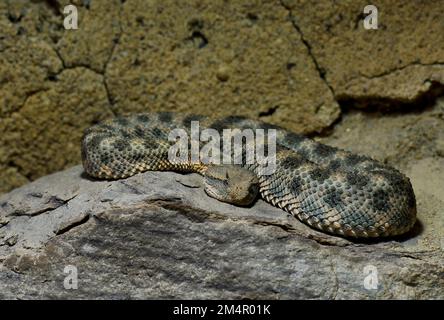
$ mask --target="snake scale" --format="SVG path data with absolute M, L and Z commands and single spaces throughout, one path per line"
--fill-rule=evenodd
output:
M 362 238 L 395 236 L 407 232 L 416 222 L 416 205 L 415 196 L 409 179 L 398 170 L 365 156 L 358 155 L 319 143 L 302 135 L 296 134 L 277 126 L 258 121 L 236 116 L 214 119 L 199 115 L 165 112 L 152 112 L 119 117 L 96 124 L 86 130 L 82 140 L 82 160 L 85 171 L 91 176 L 102 179 L 120 179 L 148 170 L 156 170 L 198 172 L 212 181 L 218 173 L 216 169 L 211 175 L 206 164 L 189 162 L 173 163 L 168 160 L 168 150 L 174 142 L 168 141 L 168 131 L 181 127 L 189 133 L 191 121 L 198 121 L 201 128 L 212 128 L 220 133 L 226 128 L 276 129 L 276 170 L 272 174 L 264 175 L 260 164 L 246 164 L 245 161 L 238 165 L 239 169 L 249 172 L 254 177 L 243 178 L 242 173 L 231 174 L 234 178 L 234 186 L 230 192 L 240 190 L 238 186 L 248 180 L 257 180 L 259 194 L 267 202 L 286 211 L 310 226 L 327 233 L 348 237 Z

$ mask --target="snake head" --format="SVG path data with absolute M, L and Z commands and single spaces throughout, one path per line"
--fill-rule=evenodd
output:
M 205 192 L 210 196 L 220 201 L 229 203 L 240 206 L 250 206 L 258 196 L 259 192 L 259 182 L 255 174 L 249 170 L 238 166 L 230 165 L 210 165 L 205 172 L 204 178 Z

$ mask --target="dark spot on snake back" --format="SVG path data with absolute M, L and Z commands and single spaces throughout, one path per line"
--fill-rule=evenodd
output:
M 324 198 L 324 201 L 331 207 L 342 207 L 343 205 L 344 204 L 339 192 L 337 190 L 329 189 L 328 191 L 327 189 L 327 194 Z
M 309 159 L 309 150 L 303 147 L 299 149 L 298 148 L 297 152 L 301 157 L 305 159 Z
M 131 139 L 132 137 L 132 136 L 128 131 L 124 129 L 120 129 L 119 132 L 122 138 L 127 139 Z
M 172 119 L 172 113 L 170 112 L 159 112 L 159 120 L 162 122 L 166 123 L 170 123 Z
M 106 165 L 109 164 L 109 163 L 111 159 L 109 155 L 107 154 L 102 153 L 100 156 L 100 159 L 101 163 Z
M 101 136 L 93 136 L 89 142 L 88 145 L 88 149 L 93 150 L 99 147 L 100 144 L 103 139 L 103 137 Z
M 118 117 L 116 120 L 117 123 L 122 126 L 128 126 L 129 122 L 128 119 L 122 117 Z
M 389 197 L 385 191 L 381 190 L 378 190 L 374 192 L 372 196 L 372 200 L 371 204 L 375 211 L 388 211 L 390 208 L 390 201 Z
M 155 135 L 153 136 L 159 137 L 163 137 L 164 135 L 162 131 L 158 128 L 153 128 L 152 133 Z
M 324 181 L 331 176 L 332 173 L 329 168 L 314 168 L 310 173 L 310 177 L 320 182 Z
M 145 131 L 139 126 L 137 126 L 134 131 L 135 135 L 141 138 L 145 136 Z
M 327 158 L 335 154 L 335 149 L 329 146 L 322 144 L 319 143 L 314 147 L 313 152 L 317 155 L 323 158 Z
M 300 191 L 302 186 L 302 182 L 300 178 L 298 177 L 294 177 L 290 184 L 290 187 L 292 191 L 295 195 L 299 194 Z
M 398 190 L 400 191 L 406 188 L 406 179 L 398 172 L 391 170 L 386 170 L 388 171 L 384 172 L 384 176 L 385 178 L 393 188 Z
M 346 179 L 349 185 L 359 187 L 357 188 L 362 188 L 368 184 L 370 179 L 369 178 L 367 175 L 359 174 L 355 172 L 348 172 L 346 176 Z
M 339 160 L 334 160 L 330 162 L 329 165 L 330 170 L 334 171 L 338 170 L 341 166 L 341 161 Z
M 411 208 L 416 208 L 416 202 L 414 192 L 411 184 L 408 178 L 404 177 L 400 172 L 393 170 L 389 170 L 384 173 L 385 178 L 393 189 L 396 194 L 405 196 L 408 202 L 407 205 Z
M 117 139 L 112 143 L 113 147 L 120 151 L 124 151 L 126 149 L 131 147 L 129 143 L 126 140 L 122 139 Z
M 191 114 L 193 115 L 187 115 L 183 120 L 183 125 L 185 126 L 189 126 L 191 125 L 191 121 L 200 121 L 205 118 L 201 115 L 197 115 Z
M 304 162 L 304 160 L 300 157 L 292 156 L 288 156 L 280 162 L 283 168 L 288 169 L 295 169 L 301 166 Z
M 137 116 L 137 120 L 144 123 L 149 122 L 150 119 L 148 115 L 144 114 L 140 114 Z
M 144 147 L 147 149 L 152 149 L 157 148 L 157 144 L 156 140 L 152 138 L 149 136 L 145 136 L 143 142 Z
M 358 164 L 359 163 L 369 159 L 363 156 L 353 154 L 349 154 L 344 161 L 347 166 L 352 167 Z
M 210 126 L 210 128 L 212 128 L 218 131 L 218 132 L 222 132 L 223 129 L 232 128 L 236 128 L 237 126 L 236 125 L 240 122 L 246 119 L 244 118 L 246 117 L 238 116 L 228 116 L 224 118 L 219 120 L 214 121 Z
M 306 140 L 307 138 L 301 135 L 291 132 L 287 132 L 284 138 L 284 143 L 294 146 L 298 145 L 302 142 Z

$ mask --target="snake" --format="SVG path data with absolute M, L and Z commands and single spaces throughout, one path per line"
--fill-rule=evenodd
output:
M 416 222 L 416 201 L 412 185 L 408 177 L 393 167 L 367 156 L 354 153 L 318 142 L 306 136 L 269 123 L 240 116 L 213 117 L 189 113 L 171 112 L 147 112 L 119 116 L 96 123 L 85 130 L 81 141 L 81 152 L 83 167 L 86 173 L 93 178 L 110 180 L 123 179 L 145 171 L 196 172 L 203 176 L 206 192 L 210 197 L 239 206 L 250 206 L 259 197 L 273 206 L 280 208 L 312 228 L 325 233 L 346 238 L 377 238 L 398 236 L 409 231 Z M 191 128 L 193 122 L 198 124 L 200 130 L 209 129 L 221 136 L 228 130 L 239 132 L 249 129 L 256 133 L 258 129 L 275 133 L 274 169 L 266 173 L 264 161 L 246 161 L 246 142 L 241 148 L 242 159 L 235 163 L 210 163 L 192 158 L 191 138 L 187 141 L 188 153 L 180 161 L 171 158 L 171 148 L 177 144 L 178 138 L 171 139 L 171 131 L 180 128 L 189 137 L 193 134 Z M 270 147 L 273 140 L 265 140 L 261 147 Z M 229 144 L 224 141 L 218 148 L 222 149 Z M 207 143 L 199 140 L 199 148 Z M 233 142 L 232 135 L 228 142 Z

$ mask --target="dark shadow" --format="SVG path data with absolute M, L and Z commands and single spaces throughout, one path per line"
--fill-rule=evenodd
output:
M 104 179 L 101 179 L 95 178 L 89 175 L 84 171 L 82 171 L 81 175 L 80 173 L 80 178 L 88 180 L 93 182 L 98 181 L 104 181 Z
M 343 121 L 344 114 L 361 113 L 370 118 L 395 117 L 408 114 L 419 115 L 426 111 L 431 111 L 435 107 L 437 99 L 444 96 L 444 85 L 432 80 L 430 89 L 421 94 L 415 99 L 412 101 L 402 101 L 402 100 L 370 96 L 367 97 L 363 96 L 357 98 L 349 97 L 344 97 L 338 96 L 336 98 L 341 110 L 341 114 L 336 118 L 332 124 L 316 132 L 310 132 L 304 135 L 310 138 L 319 137 L 329 137 L 334 131 L 336 126 Z
M 352 98 L 348 97 L 337 97 L 337 100 L 341 108 L 343 114 L 353 110 L 358 110 L 362 112 L 371 114 L 374 113 L 378 116 L 385 115 L 400 115 L 408 113 L 418 114 L 433 108 L 438 98 L 444 95 L 444 85 L 435 81 L 431 81 L 431 86 L 427 91 L 421 94 L 415 99 L 411 101 L 371 96 L 367 97 Z
M 395 241 L 401 243 L 409 240 L 416 237 L 422 233 L 424 229 L 423 225 L 421 221 L 417 219 L 415 224 L 412 228 L 412 229 L 405 233 L 401 235 L 388 237 L 376 238 L 364 238 L 356 239 L 344 237 L 343 238 L 353 243 L 358 244 L 375 244 L 388 242 Z
M 406 233 L 399 236 L 392 240 L 394 240 L 398 242 L 404 242 L 411 239 L 416 237 L 422 234 L 424 230 L 424 226 L 422 222 L 418 219 L 417 219 L 415 224 L 411 230 Z

